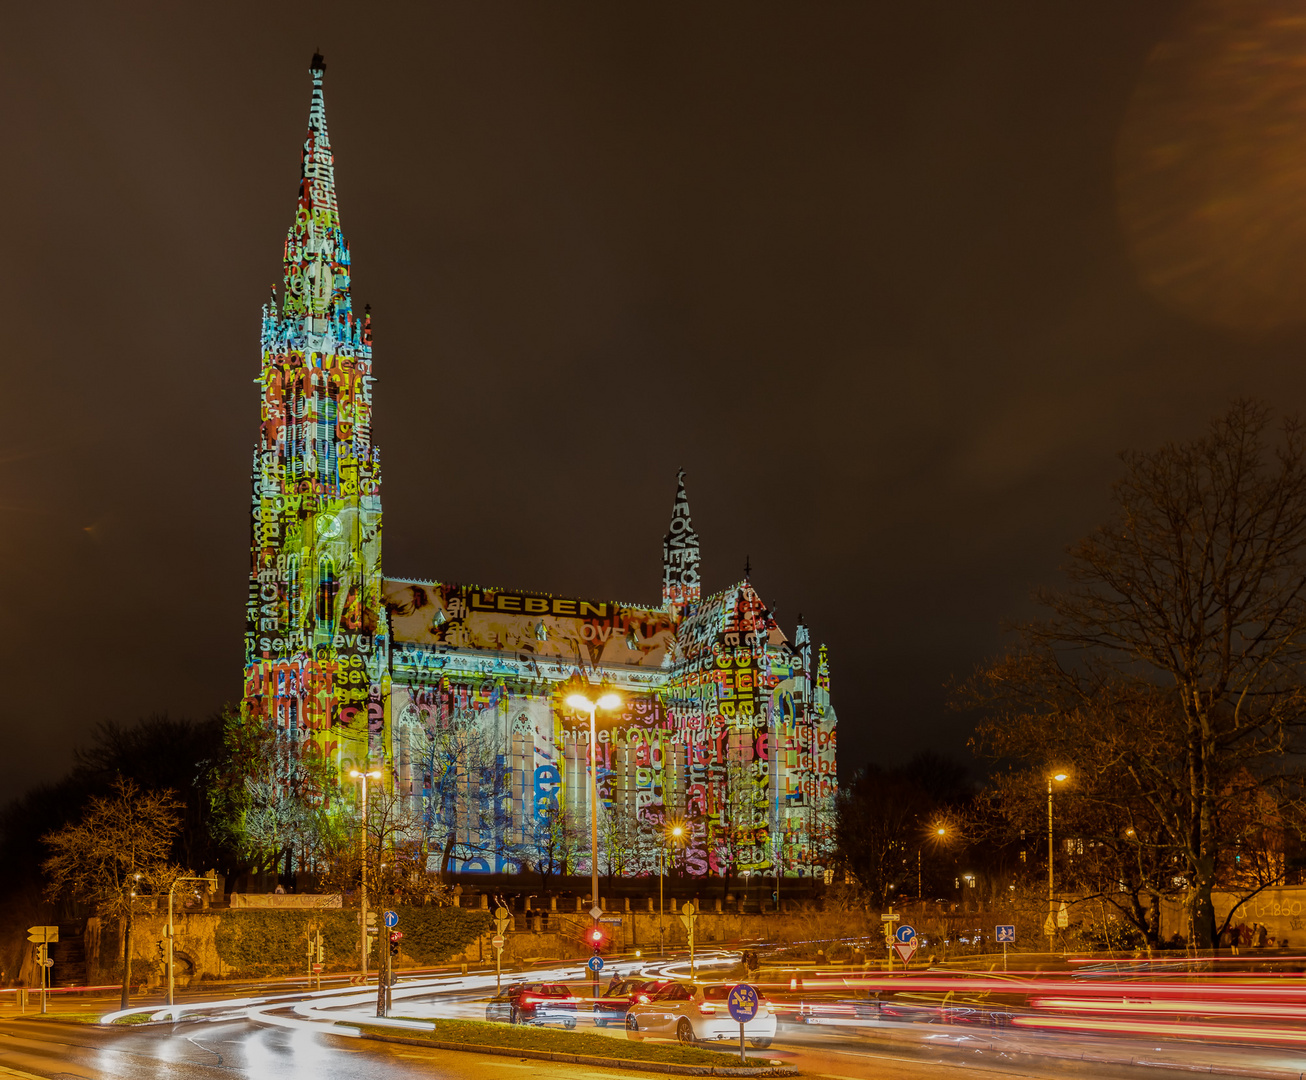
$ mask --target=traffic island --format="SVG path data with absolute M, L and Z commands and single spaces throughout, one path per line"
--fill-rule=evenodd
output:
M 796 1069 L 773 1060 L 749 1055 L 746 1064 L 740 1062 L 738 1055 L 682 1044 L 623 1041 L 591 1033 L 474 1021 L 436 1019 L 431 1033 L 399 1036 L 389 1029 L 361 1025 L 362 1037 L 379 1041 L 448 1050 L 557 1061 L 604 1067 L 627 1068 L 671 1074 L 701 1076 L 786 1077 L 799 1075 Z

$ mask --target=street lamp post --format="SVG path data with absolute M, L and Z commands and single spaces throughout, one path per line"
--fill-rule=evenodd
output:
M 923 901 L 922 868 L 922 846 L 918 846 L 918 901 Z M 946 827 L 940 826 L 935 828 L 934 833 L 937 837 L 943 838 L 947 833 Z
M 1047 781 L 1048 813 L 1048 912 L 1047 928 L 1050 952 L 1055 950 L 1055 912 L 1054 889 L 1054 852 L 1053 829 L 1053 781 L 1064 782 L 1069 776 L 1063 772 L 1059 772 L 1050 776 Z
M 366 848 L 367 800 L 367 779 L 380 779 L 382 774 L 379 770 L 361 771 L 356 769 L 349 772 L 350 777 L 361 781 L 362 790 L 361 797 L 360 857 L 361 867 L 360 910 L 360 951 L 362 980 L 366 984 L 368 943 L 367 930 Z
M 589 757 L 590 761 L 591 845 L 592 913 L 599 908 L 598 879 L 598 797 L 596 755 L 596 712 L 599 707 L 609 711 L 620 706 L 622 700 L 616 693 L 604 693 L 595 702 L 582 694 L 577 693 L 567 697 L 567 704 L 578 711 L 588 712 L 590 725 Z M 594 977 L 597 997 L 597 986 L 598 974 L 595 970 Z M 598 916 L 594 915 L 594 927 L 598 928 Z
M 664 840 L 661 851 L 662 859 L 662 872 L 659 878 L 659 957 L 665 957 L 664 915 L 665 907 L 663 885 L 667 867 L 667 854 L 668 836 L 679 839 L 683 832 L 683 826 L 677 825 L 668 830 L 664 830 L 663 838 Z

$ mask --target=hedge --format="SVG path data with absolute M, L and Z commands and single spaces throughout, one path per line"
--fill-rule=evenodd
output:
M 321 929 L 324 940 L 324 968 L 328 971 L 354 970 L 358 967 L 359 911 L 346 909 L 299 909 L 277 910 L 257 909 L 226 912 L 215 930 L 215 944 L 226 975 L 260 975 L 291 973 L 307 970 L 309 941 L 313 928 Z M 489 912 L 448 907 L 398 907 L 399 929 L 405 934 L 401 942 L 401 957 L 422 966 L 440 963 L 466 947 L 490 927 Z

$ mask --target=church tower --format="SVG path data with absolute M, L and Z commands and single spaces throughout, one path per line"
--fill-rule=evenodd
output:
M 663 608 L 676 610 L 683 615 L 686 609 L 698 604 L 701 598 L 699 539 L 693 528 L 684 480 L 684 470 L 680 469 L 677 476 L 677 490 L 669 530 L 664 539 L 663 566 Z
M 252 472 L 252 539 L 245 656 L 244 719 L 272 725 L 303 753 L 326 755 L 343 771 L 360 763 L 379 765 L 388 729 L 385 614 L 382 610 L 380 464 L 371 433 L 372 349 L 370 315 L 356 316 L 351 303 L 351 255 L 341 229 L 323 95 L 324 59 L 315 54 L 311 63 L 312 91 L 297 205 L 284 247 L 283 297 L 278 307 L 275 285 L 262 317 L 261 426 Z

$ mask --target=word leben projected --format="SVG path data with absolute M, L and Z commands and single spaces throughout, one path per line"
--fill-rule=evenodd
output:
M 419 834 L 450 838 L 440 857 L 456 872 L 510 872 L 524 867 L 589 874 L 589 717 L 566 704 L 577 688 L 616 690 L 622 704 L 595 717 L 601 873 L 654 873 L 665 850 L 691 875 L 821 875 L 830 857 L 830 810 L 836 788 L 836 717 L 830 702 L 828 657 L 799 618 L 791 641 L 762 601 L 749 575 L 713 595 L 701 593 L 701 544 L 692 522 L 684 472 L 679 472 L 663 554 L 661 603 L 645 604 L 578 598 L 449 581 L 385 578 L 381 567 L 380 455 L 372 440 L 372 329 L 370 315 L 352 310 L 350 253 L 340 223 L 323 94 L 325 63 L 316 55 L 296 215 L 286 238 L 282 297 L 275 290 L 262 315 L 261 432 L 253 463 L 252 534 L 242 722 L 268 731 L 289 776 L 307 759 L 336 771 L 381 770 L 383 787 L 402 799 Z M 328 801 L 322 784 L 299 787 L 302 798 Z

